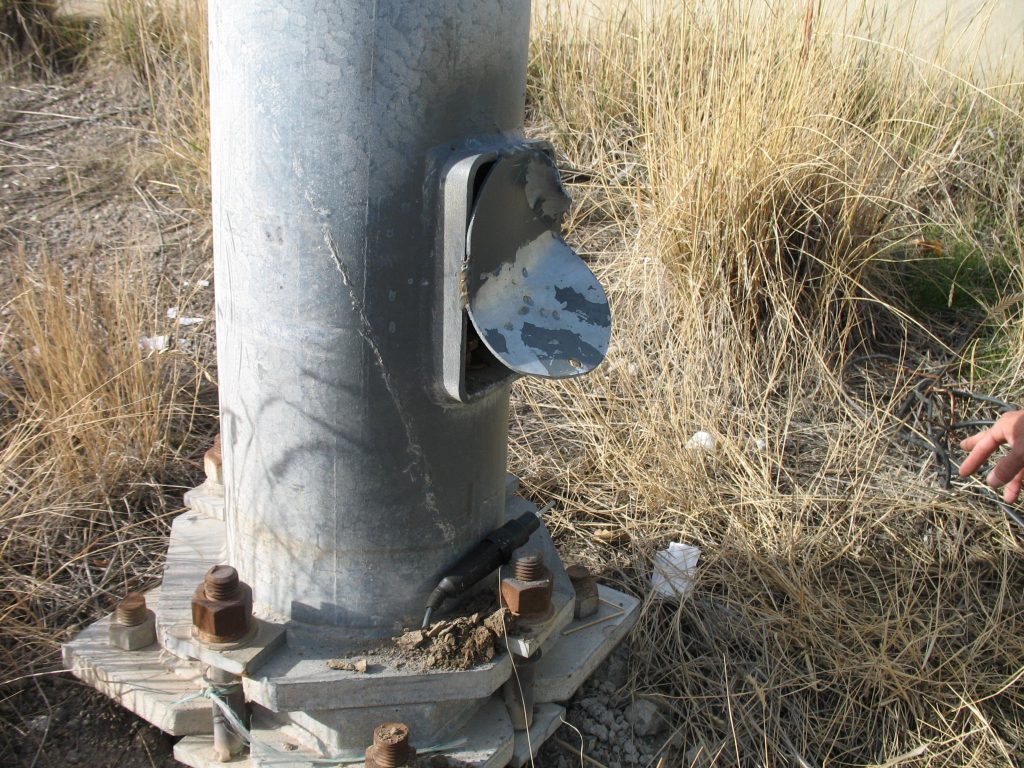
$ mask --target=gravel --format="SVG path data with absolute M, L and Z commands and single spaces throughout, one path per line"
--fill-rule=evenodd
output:
M 540 751 L 535 764 L 539 768 L 577 768 L 581 766 L 594 766 L 592 760 L 609 768 L 645 768 L 656 765 L 667 744 L 667 722 L 661 709 L 655 702 L 648 699 L 631 700 L 628 687 L 628 649 L 620 646 L 582 687 L 567 707 L 566 722 Z M 581 760 L 580 753 L 581 746 L 583 754 L 591 760 Z M 557 742 L 572 746 L 572 752 Z M 677 744 L 670 747 L 676 752 Z

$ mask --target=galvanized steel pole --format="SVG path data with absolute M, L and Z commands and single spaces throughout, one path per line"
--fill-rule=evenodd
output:
M 219 380 L 229 560 L 252 587 L 257 611 L 297 621 L 377 632 L 418 621 L 428 592 L 459 553 L 504 521 L 508 385 L 495 387 L 475 403 L 457 403 L 438 395 L 434 372 L 437 207 L 427 152 L 449 141 L 520 131 L 523 121 L 530 0 L 331 0 L 214 0 L 210 8 L 212 178 Z
M 243 744 L 233 725 L 242 720 L 253 766 L 365 760 L 368 766 L 409 762 L 398 744 L 443 745 L 453 763 L 493 766 L 530 759 L 530 738 L 514 729 L 536 723 L 541 734 L 554 731 L 565 701 L 636 620 L 640 602 L 602 586 L 602 601 L 622 610 L 570 632 L 576 593 L 535 504 L 506 492 L 509 385 L 519 375 L 566 378 L 593 371 L 607 352 L 611 329 L 609 302 L 597 279 L 561 235 L 568 202 L 550 145 L 522 137 L 530 9 L 528 0 L 214 0 L 210 2 L 212 180 L 222 467 L 211 450 L 207 482 L 185 495 L 189 510 L 172 523 L 164 577 L 146 624 L 141 598 L 115 622 L 100 620 L 64 647 L 65 662 L 76 674 L 180 739 L 174 756 L 194 768 L 209 768 L 236 754 Z M 464 608 L 456 599 L 526 545 L 497 591 L 519 628 L 459 670 L 423 666 L 373 651 L 379 638 Z M 198 673 L 223 709 L 198 708 L 193 687 Z M 512 654 L 519 668 L 508 706 L 497 693 L 513 672 Z M 443 623 L 402 637 L 415 647 Z

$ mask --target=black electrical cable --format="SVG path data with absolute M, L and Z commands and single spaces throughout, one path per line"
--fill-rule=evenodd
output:
M 966 401 L 961 411 L 968 411 L 973 404 L 975 410 L 995 408 L 1000 414 L 1017 409 L 1015 405 L 1001 398 L 978 393 L 956 386 L 945 386 L 941 383 L 949 374 L 952 366 L 943 366 L 931 371 L 909 366 L 904 359 L 884 353 L 873 353 L 854 357 L 846 361 L 840 369 L 840 392 L 849 405 L 865 419 L 869 415 L 849 392 L 848 384 L 852 369 L 868 363 L 881 361 L 903 372 L 909 380 L 917 379 L 892 411 L 895 432 L 905 442 L 929 450 L 937 466 L 938 477 L 943 489 L 951 487 L 954 475 L 960 470 L 950 456 L 949 434 L 958 430 L 987 428 L 995 422 L 992 418 L 970 418 L 944 422 L 940 414 L 957 412 L 957 401 Z M 1024 520 L 1007 504 L 1000 499 L 999 507 L 1007 517 L 1024 529 Z M 862 369 L 864 379 L 875 379 L 866 370 Z M 894 382 L 893 389 L 894 395 L 899 382 Z
M 471 587 L 498 567 L 507 563 L 515 549 L 526 544 L 532 534 L 540 525 L 539 513 L 530 511 L 508 521 L 504 525 L 488 534 L 448 569 L 428 598 L 422 623 L 424 628 L 430 625 L 435 614 L 447 600 L 463 594 Z

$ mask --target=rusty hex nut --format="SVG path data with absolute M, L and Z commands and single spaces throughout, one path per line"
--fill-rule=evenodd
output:
M 544 566 L 541 578 L 529 581 L 525 581 L 515 578 L 503 578 L 500 584 L 500 592 L 501 604 L 506 607 L 514 616 L 527 620 L 544 619 L 550 611 L 553 588 L 553 581 L 549 570 Z
M 191 602 L 194 635 L 202 643 L 226 643 L 238 641 L 247 635 L 252 625 L 252 592 L 250 586 L 237 580 L 237 572 L 228 565 L 216 565 L 208 571 L 202 583 L 197 586 Z
M 600 598 L 596 580 L 586 567 L 582 565 L 573 565 L 565 569 L 575 591 L 574 619 L 586 618 L 598 612 Z

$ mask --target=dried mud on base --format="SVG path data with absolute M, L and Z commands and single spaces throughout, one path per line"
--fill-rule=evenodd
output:
M 360 674 L 380 672 L 382 668 L 407 669 L 418 671 L 461 671 L 489 662 L 506 650 L 505 636 L 515 631 L 515 617 L 505 608 L 495 608 L 493 599 L 488 599 L 489 608 L 437 621 L 425 628 L 411 628 L 361 653 L 354 653 L 326 661 L 328 669 L 355 672 Z
M 411 629 L 394 639 L 394 648 L 400 658 L 416 664 L 426 670 L 463 670 L 493 660 L 498 653 L 504 651 L 504 639 L 511 626 L 513 618 L 506 608 L 500 608 L 490 613 L 477 612 L 470 615 L 437 622 L 424 629 Z

